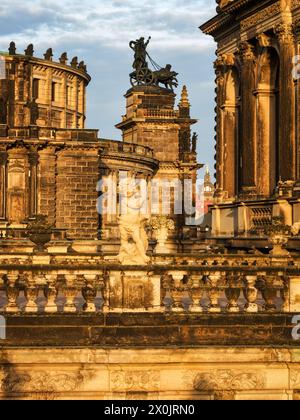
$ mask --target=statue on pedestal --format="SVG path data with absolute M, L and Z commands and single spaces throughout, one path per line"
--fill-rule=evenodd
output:
M 177 74 L 179 74 L 172 70 L 172 66 L 168 63 L 164 68 L 157 64 L 150 56 L 147 51 L 147 47 L 151 39 L 150 36 L 145 43 L 145 39 L 146 38 L 142 37 L 136 40 L 129 43 L 130 48 L 134 51 L 134 61 L 133 65 L 134 71 L 130 75 L 130 79 L 132 86 L 159 86 L 159 84 L 163 84 L 165 88 L 173 91 L 173 88 L 178 86 Z M 150 69 L 148 65 L 147 58 L 148 58 L 153 68 L 153 70 Z
M 146 254 L 148 246 L 148 239 L 144 227 L 147 219 L 145 214 L 142 214 L 142 210 L 144 206 L 145 199 L 143 197 L 139 187 L 133 179 L 127 179 L 120 182 L 119 191 L 121 202 L 121 214 L 118 219 L 121 238 L 121 246 L 118 258 L 121 264 L 126 265 L 144 265 L 149 263 L 150 259 Z

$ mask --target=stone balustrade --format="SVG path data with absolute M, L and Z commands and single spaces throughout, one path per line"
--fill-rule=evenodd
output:
M 144 116 L 149 118 L 162 119 L 171 119 L 178 118 L 179 116 L 179 111 L 177 110 L 156 109 L 146 109 L 148 110 L 144 110 Z
M 50 270 L 42 274 L 38 272 L 28 271 L 7 270 L 0 278 L 0 312 L 10 314 L 28 313 L 33 314 L 77 313 L 138 312 L 166 312 L 199 314 L 204 313 L 208 314 L 263 313 L 274 313 L 295 312 L 300 310 L 299 299 L 299 277 L 289 276 L 279 272 L 267 273 L 249 272 L 242 274 L 232 271 L 205 271 L 201 272 L 191 269 L 181 271 L 175 270 L 161 269 L 159 273 L 146 271 L 122 271 L 112 268 L 103 270 L 84 272 L 64 270 L 65 274 Z

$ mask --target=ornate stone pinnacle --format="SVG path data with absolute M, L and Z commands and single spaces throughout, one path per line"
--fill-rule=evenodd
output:
M 179 103 L 179 107 L 184 108 L 189 108 L 190 106 L 189 98 L 188 97 L 188 93 L 186 85 L 184 85 L 182 91 L 181 95 L 181 99 Z

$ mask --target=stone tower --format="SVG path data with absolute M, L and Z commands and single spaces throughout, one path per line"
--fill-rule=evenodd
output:
M 54 62 L 51 48 L 45 54 L 45 59 L 35 58 L 32 44 L 28 46 L 23 55 L 17 52 L 14 43 L 10 44 L 9 54 L 5 54 L 5 72 L 0 79 L 0 123 L 13 128 L 27 127 L 31 125 L 58 128 L 80 129 L 84 128 L 86 107 L 86 88 L 91 79 L 83 62 L 78 63 L 76 56 L 68 66 L 66 52 L 61 56 L 59 62 Z
M 175 106 L 176 94 L 170 90 L 155 86 L 137 86 L 129 90 L 125 95 L 126 101 L 126 113 L 123 117 L 123 121 L 116 126 L 121 129 L 124 142 L 137 144 L 149 147 L 153 149 L 155 158 L 159 161 L 159 167 L 155 177 L 156 180 L 168 180 L 171 182 L 181 181 L 184 186 L 184 179 L 192 179 L 194 186 L 196 182 L 197 170 L 203 166 L 197 163 L 195 147 L 192 147 L 191 136 L 191 126 L 198 121 L 190 117 L 190 105 L 186 86 L 183 87 L 181 98 L 177 109 Z M 178 215 L 175 219 L 183 226 L 182 220 L 187 215 Z M 191 193 L 195 196 L 195 190 Z M 162 204 L 159 211 L 162 212 Z

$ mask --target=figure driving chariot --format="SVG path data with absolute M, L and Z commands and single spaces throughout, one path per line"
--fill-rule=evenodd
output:
M 146 86 L 163 84 L 166 88 L 172 90 L 179 85 L 177 79 L 178 73 L 174 72 L 170 64 L 167 64 L 165 68 L 163 68 L 156 63 L 150 56 L 147 51 L 147 47 L 151 39 L 150 36 L 146 42 L 144 37 L 142 37 L 135 41 L 131 41 L 129 45 L 134 52 L 134 61 L 133 65 L 134 71 L 130 75 L 131 86 L 135 86 L 146 85 Z M 147 57 L 154 68 L 154 70 L 150 69 L 147 61 Z

